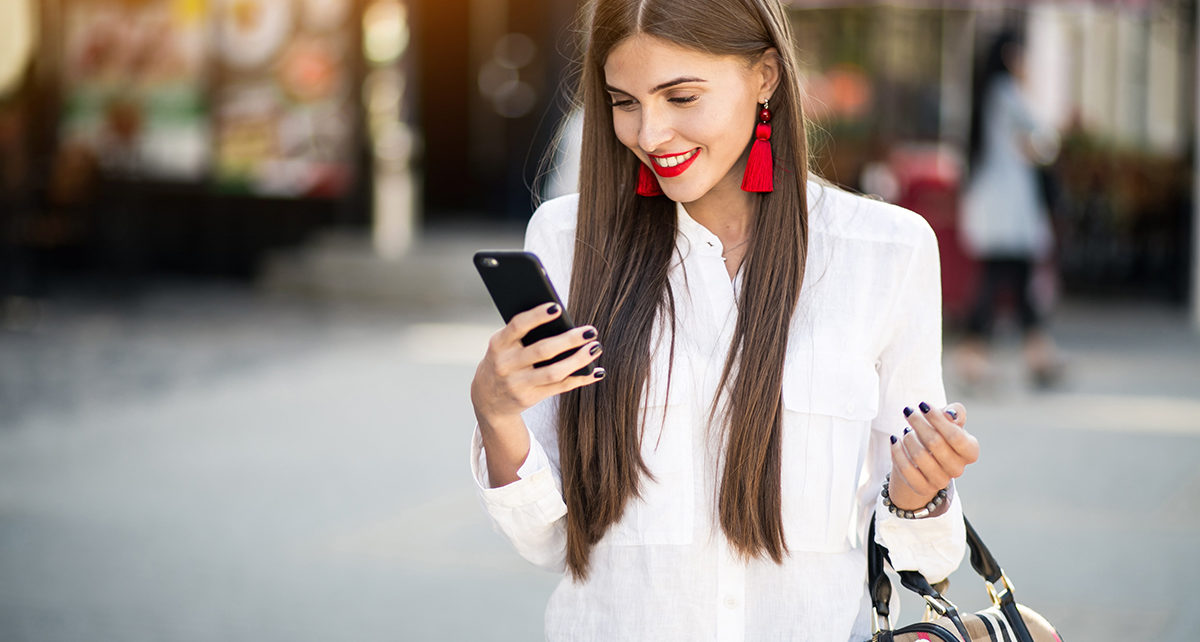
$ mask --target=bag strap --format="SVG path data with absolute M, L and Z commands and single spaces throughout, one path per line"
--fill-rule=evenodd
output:
M 994 604 L 1002 613 L 1013 629 L 1018 642 L 1032 642 L 1032 637 L 1017 607 L 1012 585 L 999 564 L 968 520 L 964 517 L 972 567 L 986 582 L 986 586 Z
M 890 612 L 891 584 L 884 571 L 884 548 L 875 544 L 875 520 L 873 514 L 868 531 L 868 540 L 871 544 L 867 545 L 868 565 L 868 585 L 873 608 L 875 615 L 875 631 L 885 631 L 890 630 Z
M 967 540 L 970 551 L 970 563 L 977 573 L 987 581 L 994 584 L 1000 581 L 1003 576 L 1001 567 L 966 517 L 964 516 Z
M 1012 585 L 997 561 L 968 520 L 963 516 L 972 567 L 986 582 L 986 586 L 994 604 L 999 608 L 1013 630 L 1017 642 L 1033 642 L 1032 637 L 1017 608 Z M 875 517 L 873 513 L 868 532 L 867 550 L 868 558 L 868 585 L 877 617 L 881 615 L 887 622 L 888 608 L 887 604 L 891 594 L 891 585 L 884 568 L 884 562 L 891 564 L 887 548 L 875 541 Z M 933 587 L 922 574 L 916 571 L 896 571 L 903 586 L 926 599 L 929 605 L 951 620 L 965 641 L 969 639 L 956 608 Z
M 884 553 L 887 549 L 875 541 L 876 521 L 874 513 L 869 524 L 866 546 L 868 561 L 868 585 L 874 610 L 885 617 L 889 614 L 889 603 L 891 595 L 891 585 L 884 571 Z

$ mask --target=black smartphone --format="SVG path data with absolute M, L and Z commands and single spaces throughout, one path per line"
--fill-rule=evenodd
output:
M 474 256 L 474 263 L 506 325 L 517 314 L 547 303 L 556 302 L 563 311 L 559 316 L 533 329 L 522 338 L 522 344 L 528 346 L 542 339 L 568 331 L 575 327 L 546 274 L 543 265 L 534 253 L 520 251 L 479 251 Z M 533 367 L 543 367 L 568 358 L 580 348 L 573 348 L 550 359 L 535 363 Z M 578 376 L 591 374 L 594 366 L 590 363 L 572 374 Z

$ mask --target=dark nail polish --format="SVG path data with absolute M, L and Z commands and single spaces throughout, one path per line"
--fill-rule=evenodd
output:
M 914 411 L 911 407 L 906 407 L 902 410 L 906 418 L 912 415 Z
M 906 427 L 903 432 L 904 435 L 906 435 L 912 431 L 911 427 Z
M 922 413 L 926 413 L 930 412 L 931 408 L 930 407 L 927 403 L 923 402 L 922 401 L 919 405 L 920 410 L 921 408 Z
M 890 438 L 891 444 L 895 445 L 898 441 L 897 437 L 895 435 L 891 435 Z
M 958 413 L 953 409 L 948 409 L 944 412 L 952 419 L 957 419 L 958 415 Z
M 594 345 L 589 349 L 589 355 L 594 355 L 598 353 L 601 349 L 601 345 L 598 343 Z
M 593 370 L 593 377 L 596 379 L 602 379 L 605 377 L 606 373 L 604 369 L 598 367 Z
M 587 329 L 583 334 L 583 338 L 586 340 L 590 340 L 596 338 L 596 332 L 592 329 Z
M 551 305 L 547 310 L 547 314 L 549 315 L 553 315 L 558 313 L 559 309 L 557 305 Z

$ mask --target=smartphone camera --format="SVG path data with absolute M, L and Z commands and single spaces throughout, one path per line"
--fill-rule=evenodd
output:
M 485 257 L 480 260 L 483 267 L 494 268 L 500 264 L 496 258 L 489 257 Z

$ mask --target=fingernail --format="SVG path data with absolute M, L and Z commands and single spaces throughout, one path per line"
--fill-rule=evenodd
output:
M 601 344 L 595 343 L 589 350 L 589 355 L 594 355 L 598 353 L 601 349 Z
M 583 338 L 586 340 L 590 340 L 596 338 L 596 333 L 594 329 L 587 329 L 583 334 Z
M 905 407 L 903 410 L 905 417 L 909 417 L 914 412 L 912 408 L 910 407 Z
M 920 410 L 924 413 L 928 413 L 931 409 L 929 405 L 925 402 L 921 402 L 919 405 Z
M 556 305 L 551 305 L 546 311 L 548 315 L 553 315 L 558 313 L 560 308 Z
M 953 409 L 948 409 L 944 412 L 953 419 L 957 419 L 958 415 L 958 413 Z
M 906 435 L 911 432 L 911 427 L 906 427 L 903 432 L 904 435 Z
M 890 438 L 891 444 L 895 445 L 898 441 L 898 439 L 895 435 L 891 435 Z
M 598 367 L 593 370 L 593 376 L 596 380 L 605 378 L 606 372 L 603 368 Z

